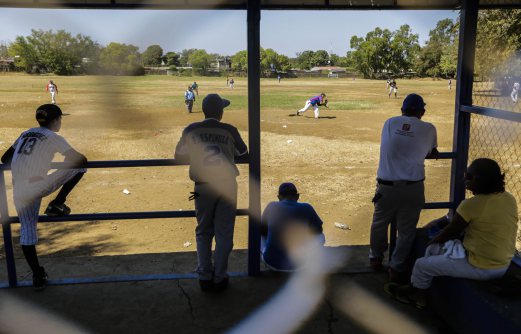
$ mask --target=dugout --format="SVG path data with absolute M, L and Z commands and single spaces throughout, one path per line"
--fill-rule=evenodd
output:
M 521 8 L 521 1 L 517 0 L 368 0 L 351 1 L 329 0 L 305 0 L 297 2 L 290 0 L 226 0 L 222 1 L 202 0 L 85 0 L 72 1 L 66 0 L 24 0 L 8 1 L 0 0 L 0 7 L 36 8 L 117 9 L 162 9 L 166 10 L 183 9 L 230 9 L 247 11 L 248 67 L 250 71 L 248 78 L 248 119 L 250 160 L 241 162 L 249 164 L 249 204 L 247 209 L 241 209 L 236 213 L 249 216 L 249 256 L 248 275 L 257 275 L 260 269 L 259 258 L 259 232 L 256 224 L 261 211 L 260 202 L 260 76 L 260 23 L 262 10 L 390 10 L 417 9 L 446 9 L 461 10 L 456 95 L 456 107 L 454 115 L 454 138 L 452 151 L 442 153 L 442 158 L 452 160 L 450 195 L 446 202 L 427 203 L 424 209 L 454 209 L 465 197 L 463 174 L 469 159 L 481 156 L 495 158 L 502 164 L 516 164 L 521 157 L 521 153 L 516 143 L 520 132 L 521 114 L 504 103 L 480 94 L 490 88 L 488 82 L 474 81 L 474 67 L 477 18 L 478 10 L 498 8 Z M 6 166 L 0 166 L 0 208 L 9 279 L 2 287 L 13 287 L 18 285 L 12 248 L 11 225 L 17 223 L 17 218 L 10 215 L 6 205 L 5 176 Z M 129 219 L 195 217 L 194 211 L 166 211 L 168 212 L 106 213 L 74 215 L 64 218 L 41 217 L 41 222 Z M 90 161 L 87 168 L 116 168 L 150 166 L 172 166 L 178 164 L 172 160 L 157 160 L 135 161 Z M 151 277 L 119 277 L 112 280 L 147 280 Z M 516 183 L 516 197 L 521 199 L 521 184 Z M 94 277 L 82 282 L 97 282 L 103 279 Z M 176 279 L 175 275 L 164 275 L 163 279 Z M 510 174 L 521 175 L 519 169 L 513 169 Z M 59 284 L 75 282 L 64 280 Z

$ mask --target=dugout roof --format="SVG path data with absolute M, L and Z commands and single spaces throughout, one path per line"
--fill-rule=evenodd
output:
M 246 9 L 248 0 L 0 0 L 0 7 L 41 8 L 92 8 L 125 9 L 137 8 L 150 9 Z M 403 9 L 460 9 L 462 0 L 260 0 L 261 9 L 286 9 L 290 10 L 309 9 Z M 479 0 L 480 8 L 506 8 L 521 7 L 521 0 Z

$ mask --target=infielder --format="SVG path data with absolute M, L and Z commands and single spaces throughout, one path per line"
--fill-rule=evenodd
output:
M 386 84 L 386 88 L 390 88 L 389 87 L 391 80 L 389 79 L 387 79 Z
M 394 95 L 396 99 L 397 97 L 397 85 L 395 80 L 393 79 L 389 84 L 389 99 L 392 94 L 394 91 Z
M 233 247 L 233 240 L 237 201 L 237 186 L 236 177 L 240 174 L 234 162 L 235 157 L 248 155 L 248 150 L 238 131 L 234 126 L 220 122 L 225 107 L 229 105 L 230 101 L 223 99 L 218 94 L 209 94 L 202 100 L 202 108 L 206 120 L 194 123 L 185 128 L 175 150 L 175 160 L 190 164 L 189 173 L 190 178 L 195 184 L 193 195 L 190 199 L 194 199 L 197 223 L 196 234 L 198 265 L 197 269 L 201 291 L 221 291 L 227 288 L 228 284 L 227 268 L 229 255 Z M 212 262 L 212 240 L 215 236 L 214 266 Z
M 518 95 L 520 87 L 520 83 L 519 82 L 515 82 L 513 86 L 513 89 L 511 94 L 511 98 L 513 102 L 513 103 L 517 103 L 518 99 Z
M 315 96 L 307 100 L 305 106 L 301 109 L 297 111 L 297 116 L 299 116 L 303 114 L 309 107 L 313 106 L 314 108 L 314 115 L 315 119 L 319 119 L 319 106 L 324 106 L 327 108 L 328 101 L 326 96 L 327 95 L 323 93 L 319 94 L 321 95 Z
M 54 80 L 50 80 L 46 87 L 46 91 L 50 92 L 51 96 L 51 100 L 52 104 L 56 104 L 55 97 L 55 96 L 58 92 L 58 88 L 56 84 L 52 81 Z
M 187 92 L 186 90 L 184 94 L 185 99 L 185 103 L 188 113 L 192 113 L 193 104 L 195 100 L 195 95 L 193 91 L 192 86 L 188 86 Z
M 20 243 L 25 257 L 33 273 L 33 286 L 37 291 L 45 288 L 47 281 L 47 275 L 43 267 L 39 263 L 35 246 L 38 241 L 37 228 L 38 216 L 42 198 L 61 188 L 55 199 L 50 202 L 44 213 L 49 216 L 61 216 L 68 215 L 71 210 L 65 203 L 67 196 L 83 176 L 86 170 L 82 168 L 66 169 L 60 169 L 48 175 L 55 152 L 65 156 L 65 161 L 77 167 L 83 165 L 88 161 L 85 157 L 70 146 L 65 139 L 57 134 L 61 127 L 62 112 L 58 106 L 51 104 L 46 104 L 39 107 L 36 111 L 36 118 L 40 126 L 24 131 L 10 148 L 5 152 L 1 159 L 2 163 L 11 164 L 13 183 L 13 192 L 14 202 L 21 226 L 20 231 Z

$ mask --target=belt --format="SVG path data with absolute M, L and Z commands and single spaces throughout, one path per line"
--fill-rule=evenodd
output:
M 377 183 L 379 184 L 391 186 L 404 185 L 408 185 L 417 183 L 425 181 L 424 180 L 424 179 L 413 181 L 405 180 L 391 181 L 379 179 L 377 179 Z

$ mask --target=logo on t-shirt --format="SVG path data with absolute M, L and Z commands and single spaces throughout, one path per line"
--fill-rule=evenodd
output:
M 410 131 L 411 125 L 409 124 L 403 124 L 402 127 L 402 131 Z

